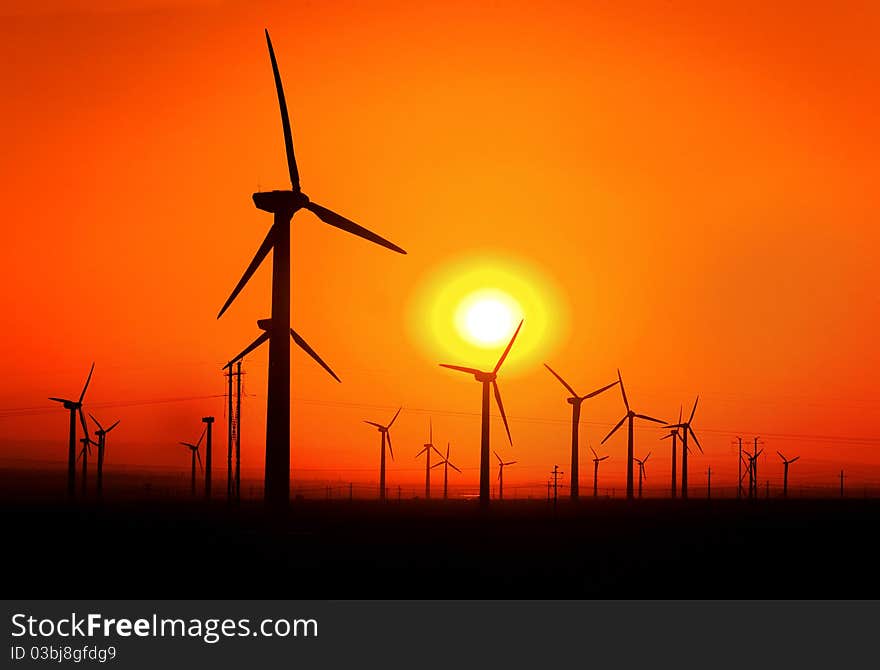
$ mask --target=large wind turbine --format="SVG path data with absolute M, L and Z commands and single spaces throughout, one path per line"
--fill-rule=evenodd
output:
M 380 477 L 380 500 L 384 501 L 386 498 L 385 477 L 386 461 L 385 453 L 386 441 L 392 461 L 394 459 L 390 433 L 390 429 L 403 408 L 401 406 L 395 414 L 391 421 L 386 426 L 372 421 L 365 420 L 364 422 L 377 428 L 381 435 Z
M 618 370 L 618 379 L 623 399 L 627 412 L 617 425 L 606 435 L 600 443 L 603 444 L 622 426 L 625 421 L 628 422 L 627 476 L 626 489 L 626 495 L 627 499 L 633 499 L 633 493 L 634 427 L 634 419 L 637 418 L 661 424 L 666 422 L 646 415 L 638 414 L 632 410 L 629 404 L 619 369 Z
M 268 332 L 270 349 L 269 355 L 266 436 L 265 497 L 270 504 L 285 504 L 289 501 L 290 485 L 290 348 L 288 338 L 290 334 L 290 225 L 294 214 L 301 209 L 308 209 L 324 222 L 400 253 L 406 253 L 401 248 L 361 226 L 313 202 L 302 192 L 294 152 L 291 127 L 281 79 L 275 55 L 267 30 L 266 37 L 279 103 L 291 189 L 253 193 L 254 204 L 259 209 L 273 214 L 274 222 L 254 257 L 218 314 L 218 319 L 225 312 L 269 253 L 273 250 L 272 304 L 271 321 Z
M 443 367 L 474 375 L 475 379 L 482 384 L 481 452 L 480 457 L 480 504 L 485 507 L 489 505 L 490 497 L 490 479 L 489 468 L 490 464 L 489 429 L 490 392 L 491 385 L 511 446 L 512 441 L 507 420 L 496 379 L 498 371 L 509 353 L 523 323 L 522 319 L 492 371 L 481 371 L 475 368 L 444 364 L 439 364 Z
M 443 497 L 445 501 L 448 497 L 448 468 L 451 467 L 461 474 L 461 470 L 449 461 L 449 459 L 451 445 L 448 442 L 446 454 L 441 462 L 439 462 L 432 466 L 432 469 L 442 465 L 444 468 L 444 476 Z
M 438 454 L 443 459 L 443 455 L 433 444 L 433 438 L 432 423 L 429 419 L 429 441 L 423 445 L 423 449 L 415 457 L 419 458 L 422 454 L 426 454 L 425 488 L 425 498 L 430 500 L 430 472 L 433 466 L 431 464 L 431 454 L 432 450 Z
M 81 425 L 85 436 L 89 435 L 85 420 L 82 411 L 83 400 L 91 378 L 95 365 L 93 361 L 86 381 L 78 401 L 54 397 L 49 397 L 50 400 L 62 403 L 63 407 L 70 412 L 69 421 L 69 440 L 68 463 L 68 493 L 69 497 L 73 498 L 75 494 L 75 473 L 77 456 L 76 445 L 76 417 L 78 412 Z
M 642 498 L 642 492 L 643 480 L 646 480 L 646 467 L 645 465 L 651 454 L 650 451 L 643 459 L 639 459 L 634 457 L 635 462 L 637 462 L 639 466 L 638 498 Z
M 598 495 L 598 473 L 599 463 L 609 458 L 609 454 L 602 457 L 599 457 L 598 453 L 591 447 L 590 448 L 594 455 L 593 462 L 594 466 L 593 479 L 593 496 L 595 499 Z
M 688 444 L 688 435 L 690 434 L 702 454 L 703 451 L 698 439 L 691 426 L 699 399 L 698 395 L 694 403 L 690 417 L 686 422 L 680 422 L 677 424 L 669 424 L 665 427 L 672 429 L 681 429 L 682 433 L 682 461 L 681 484 L 681 497 L 686 500 L 688 496 L 688 455 L 689 451 Z
M 571 464 L 570 493 L 571 499 L 575 500 L 579 499 L 579 422 L 582 404 L 584 400 L 594 397 L 618 384 L 618 382 L 614 382 L 583 396 L 579 396 L 567 382 L 545 362 L 545 366 L 571 394 L 567 401 L 572 407 L 571 450 Z

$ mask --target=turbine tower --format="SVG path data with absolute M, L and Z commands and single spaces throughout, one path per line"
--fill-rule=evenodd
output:
M 386 441 L 392 461 L 394 458 L 390 434 L 389 430 L 402 410 L 402 405 L 397 411 L 387 426 L 371 421 L 364 421 L 364 422 L 377 428 L 381 436 L 380 478 L 380 500 L 384 501 L 386 499 L 385 478 L 386 460 L 385 453 Z
M 450 445 L 448 442 L 446 454 L 441 462 L 439 462 L 432 466 L 432 469 L 440 466 L 444 466 L 444 477 L 443 496 L 444 500 L 448 500 L 448 468 L 451 467 L 457 472 L 461 473 L 461 470 L 449 461 L 450 449 Z
M 493 449 L 493 453 L 498 461 L 499 467 L 498 473 L 499 491 L 498 499 L 503 501 L 503 472 L 505 467 L 514 464 L 518 461 L 512 461 L 504 462 L 498 454 Z
M 415 456 L 419 458 L 422 454 L 426 454 L 425 488 L 425 498 L 430 500 L 430 472 L 433 466 L 431 464 L 431 454 L 432 450 L 438 454 L 442 460 L 443 456 L 442 454 L 433 444 L 433 438 L 432 423 L 429 418 L 429 442 L 423 445 L 424 448 Z
M 61 403 L 65 409 L 69 411 L 69 439 L 68 462 L 68 494 L 71 499 L 75 496 L 75 474 L 77 456 L 76 445 L 77 438 L 76 433 L 76 418 L 78 412 L 81 425 L 85 436 L 89 435 L 82 411 L 83 400 L 95 367 L 95 363 L 93 362 L 86 381 L 78 401 L 55 397 L 49 397 L 50 400 Z
M 627 412 L 617 425 L 604 437 L 600 444 L 604 444 L 623 424 L 624 422 L 628 422 L 627 474 L 626 489 L 626 495 L 627 499 L 633 499 L 633 472 L 634 450 L 634 419 L 637 418 L 661 424 L 666 422 L 643 414 L 638 414 L 632 410 L 629 404 L 625 389 L 619 369 L 618 370 L 618 379 L 623 399 Z
M 581 406 L 584 400 L 594 397 L 618 384 L 617 381 L 603 387 L 584 396 L 579 396 L 569 384 L 545 362 L 545 367 L 555 376 L 571 395 L 566 401 L 572 406 L 571 449 L 570 495 L 572 500 L 577 500 L 579 496 L 579 423 L 581 411 Z
M 103 485 L 103 469 L 106 441 L 107 434 L 113 430 L 120 422 L 120 419 L 115 422 L 105 430 L 98 420 L 90 412 L 89 416 L 96 425 L 98 429 L 95 433 L 98 439 L 97 446 L 98 450 L 97 463 L 96 490 L 98 497 L 102 497 Z
M 80 439 L 82 446 L 79 456 L 82 461 L 82 471 L 81 494 L 84 500 L 87 495 L 88 458 L 91 454 L 91 446 L 93 443 L 87 433 L 86 436 Z
M 699 441 L 691 426 L 700 396 L 697 396 L 694 403 L 690 417 L 686 422 L 680 422 L 677 424 L 667 424 L 666 428 L 675 429 L 681 429 L 682 433 L 682 461 L 681 484 L 681 497 L 686 500 L 688 496 L 688 456 L 689 452 L 688 443 L 688 435 L 690 434 L 702 454 L 703 451 Z
M 199 469 L 203 470 L 201 458 L 199 451 L 201 442 L 204 437 L 208 427 L 206 424 L 197 442 L 194 444 L 186 442 L 180 442 L 180 444 L 188 448 L 191 452 L 191 492 L 194 497 L 196 494 L 196 459 L 198 458 Z
M 598 495 L 598 488 L 597 484 L 598 480 L 598 473 L 599 463 L 609 458 L 608 454 L 607 456 L 599 457 L 597 452 L 590 446 L 590 449 L 594 455 L 593 462 L 594 466 L 593 479 L 593 496 L 595 499 Z
M 789 469 L 789 465 L 799 460 L 800 456 L 797 456 L 790 460 L 785 457 L 782 453 L 777 450 L 776 452 L 783 461 L 784 469 L 783 497 L 787 497 L 788 477 Z
M 512 440 L 497 381 L 497 374 L 510 351 L 515 340 L 523 324 L 522 319 L 494 368 L 490 371 L 481 371 L 475 368 L 444 364 L 439 364 L 443 367 L 473 375 L 476 380 L 482 384 L 481 442 L 480 465 L 480 504 L 484 507 L 489 506 L 490 494 L 490 480 L 489 467 L 490 463 L 489 428 L 490 394 L 490 386 L 491 386 L 505 427 L 509 442 L 512 447 Z
M 253 193 L 254 204 L 258 209 L 274 214 L 273 224 L 245 272 L 218 314 L 218 320 L 231 304 L 269 253 L 273 251 L 272 295 L 271 300 L 272 309 L 268 335 L 270 351 L 269 357 L 266 434 L 265 497 L 267 502 L 274 505 L 285 505 L 289 502 L 290 488 L 290 348 L 289 344 L 291 291 L 290 286 L 290 260 L 291 222 L 295 212 L 306 208 L 326 223 L 400 253 L 406 253 L 401 248 L 361 226 L 313 202 L 302 192 L 294 152 L 291 127 L 281 79 L 273 47 L 267 29 L 265 33 L 278 97 L 291 189 Z

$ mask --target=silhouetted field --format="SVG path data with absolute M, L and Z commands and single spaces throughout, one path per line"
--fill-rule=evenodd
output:
M 634 598 L 860 598 L 880 596 L 873 541 L 880 515 L 880 500 L 689 500 L 584 500 L 576 505 L 561 502 L 556 513 L 546 501 L 503 501 L 483 514 L 475 502 L 449 501 L 296 501 L 285 515 L 269 514 L 261 504 L 246 501 L 237 507 L 220 500 L 209 504 L 185 500 L 120 500 L 70 505 L 62 501 L 11 501 L 7 495 L 2 503 L 6 597 L 139 598 L 565 598 L 585 597 Z

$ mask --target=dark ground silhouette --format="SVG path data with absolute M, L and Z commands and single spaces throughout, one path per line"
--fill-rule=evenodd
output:
M 867 598 L 880 596 L 872 531 L 880 520 L 880 500 L 602 500 L 586 499 L 575 505 L 561 499 L 556 514 L 545 500 L 512 500 L 481 511 L 476 501 L 295 501 L 286 514 L 268 514 L 263 504 L 244 501 L 238 506 L 201 500 L 110 501 L 70 505 L 65 501 L 1 502 L 0 511 L 4 532 L 5 595 L 9 598 L 113 598 L 123 592 L 130 598 L 641 598 Z M 88 581 L 69 579 L 72 574 L 90 574 Z

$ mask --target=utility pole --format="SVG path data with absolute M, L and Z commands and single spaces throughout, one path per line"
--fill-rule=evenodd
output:
M 240 471 L 241 465 L 241 444 L 240 440 L 241 432 L 241 387 L 242 365 L 240 359 L 236 365 L 236 420 L 235 443 L 236 460 L 235 471 L 235 498 L 240 501 L 241 493 L 241 475 Z
M 558 470 L 559 466 L 554 464 L 554 468 L 552 472 L 553 488 L 553 497 L 554 509 L 556 508 L 558 500 L 558 484 L 559 478 L 565 473 Z
M 202 422 L 206 424 L 206 447 L 205 470 L 205 493 L 206 499 L 211 499 L 212 475 L 212 427 L 215 420 L 214 416 L 202 417 Z

